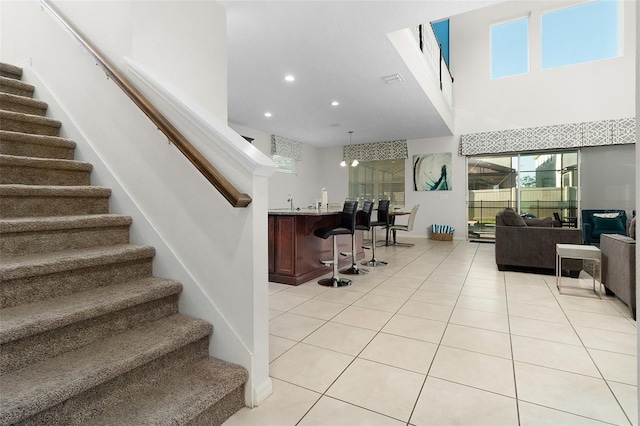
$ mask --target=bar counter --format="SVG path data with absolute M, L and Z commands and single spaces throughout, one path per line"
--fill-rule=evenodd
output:
M 276 209 L 268 211 L 268 245 L 269 281 L 292 285 L 298 285 L 331 272 L 333 267 L 322 264 L 320 260 L 329 260 L 333 258 L 332 238 L 324 239 L 314 236 L 314 231 L 320 228 L 336 226 L 340 225 L 341 210 L 311 209 L 292 210 L 288 209 Z M 338 246 L 340 252 L 351 252 L 351 235 L 338 235 Z M 357 231 L 356 236 L 356 259 L 364 259 L 363 242 L 363 232 Z M 339 267 L 344 268 L 351 266 L 351 256 L 340 256 Z

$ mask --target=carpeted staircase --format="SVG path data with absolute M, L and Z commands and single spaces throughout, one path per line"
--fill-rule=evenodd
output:
M 178 314 L 178 300 L 182 287 L 180 283 L 152 276 L 153 247 L 129 244 L 130 217 L 108 213 L 110 189 L 90 186 L 91 164 L 73 161 L 75 143 L 58 137 L 61 123 L 45 116 L 48 105 L 32 98 L 34 87 L 21 82 L 22 69 L 0 63 L 0 424 L 93 425 L 189 424 L 219 425 L 244 405 L 244 387 L 248 375 L 244 368 L 209 357 L 208 349 L 212 326 L 204 321 Z

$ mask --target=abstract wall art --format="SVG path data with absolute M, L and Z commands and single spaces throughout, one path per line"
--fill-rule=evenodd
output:
M 452 190 L 452 175 L 451 171 L 452 163 L 452 153 L 444 153 L 413 155 L 414 191 L 431 191 Z

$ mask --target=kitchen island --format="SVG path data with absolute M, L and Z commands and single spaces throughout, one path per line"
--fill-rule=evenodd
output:
M 319 228 L 336 226 L 340 225 L 341 210 L 311 209 L 292 210 L 287 208 L 279 210 L 270 210 L 268 214 L 268 247 L 269 281 L 293 285 L 298 285 L 331 272 L 332 268 L 321 263 L 321 260 L 329 260 L 333 258 L 332 238 L 324 239 L 314 236 L 314 231 Z M 340 252 L 351 252 L 351 235 L 338 235 L 338 246 Z M 356 231 L 356 259 L 364 259 L 363 242 L 363 232 Z M 339 267 L 344 268 L 351 266 L 351 256 L 340 256 Z

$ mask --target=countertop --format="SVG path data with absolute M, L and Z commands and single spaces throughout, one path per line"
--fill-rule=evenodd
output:
M 268 215 L 285 215 L 292 216 L 290 215 L 303 216 L 314 216 L 333 215 L 342 212 L 342 209 L 331 209 L 327 210 L 326 208 L 316 209 L 303 208 L 292 210 L 289 208 L 282 208 L 280 209 L 272 209 L 268 211 Z

